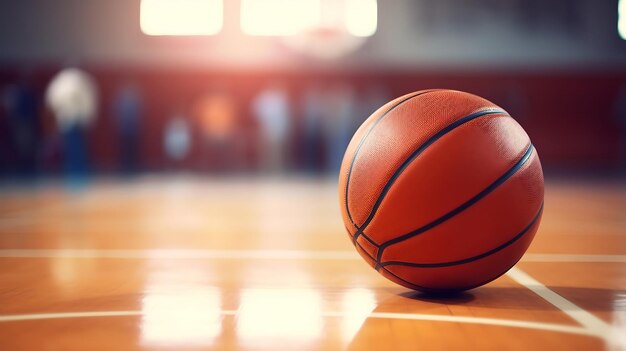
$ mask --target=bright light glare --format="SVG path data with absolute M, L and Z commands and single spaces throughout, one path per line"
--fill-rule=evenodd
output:
M 614 298 L 613 307 L 613 315 L 611 329 L 609 337 L 609 350 L 626 350 L 626 334 L 622 331 L 626 330 L 626 294 L 622 293 L 618 293 Z
M 320 21 L 320 0 L 242 0 L 241 5 L 241 28 L 244 33 L 249 35 L 264 36 L 285 36 L 297 34 L 309 28 L 316 26 Z
M 626 0 L 619 0 L 619 2 L 617 6 L 617 31 L 622 39 L 626 40 Z
M 345 22 L 346 28 L 350 34 L 359 37 L 368 37 L 373 35 L 377 29 L 377 0 L 346 0 L 346 13 Z
M 213 35 L 219 33 L 223 25 L 223 0 L 142 0 L 140 10 L 140 26 L 143 33 L 149 35 L 183 35 L 187 36 L 196 35 Z
M 240 305 L 238 312 L 237 331 L 238 336 L 242 341 L 259 346 L 259 339 L 270 339 L 275 342 L 277 338 L 283 341 L 311 339 L 317 338 L 322 334 L 323 322 L 321 311 L 321 298 L 316 291 L 304 289 L 250 289 L 242 293 Z
M 356 288 L 347 291 L 343 296 L 342 301 L 342 311 L 344 315 L 341 324 L 341 331 L 344 342 L 349 343 L 360 329 L 365 321 L 374 309 L 376 306 L 376 300 L 373 292 L 370 290 L 360 288 Z
M 189 345 L 210 345 L 214 338 L 218 336 L 221 331 L 221 295 L 217 289 L 206 287 L 183 286 L 179 289 L 174 288 L 169 291 L 150 292 L 142 299 L 142 310 L 143 314 L 141 326 L 141 339 L 144 344 L 159 345 L 165 344 L 170 345 L 174 344 Z

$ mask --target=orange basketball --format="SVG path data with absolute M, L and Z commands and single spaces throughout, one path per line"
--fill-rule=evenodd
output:
M 508 271 L 522 256 L 530 244 L 540 223 L 543 206 L 543 175 L 538 155 L 525 131 L 507 112 L 489 101 L 471 94 L 453 90 L 425 90 L 402 96 L 386 104 L 371 115 L 355 133 L 344 156 L 339 181 L 340 205 L 345 226 L 359 254 L 382 275 L 403 286 L 422 291 L 449 291 L 470 289 L 488 283 Z

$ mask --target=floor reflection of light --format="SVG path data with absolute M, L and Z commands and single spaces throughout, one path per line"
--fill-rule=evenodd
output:
M 244 342 L 255 342 L 260 339 L 293 340 L 301 341 L 314 339 L 320 337 L 323 327 L 323 319 L 321 313 L 321 299 L 316 291 L 304 289 L 252 289 L 242 292 L 240 307 L 238 312 L 237 335 Z
M 221 297 L 219 291 L 214 288 L 198 286 L 185 286 L 178 289 L 153 289 L 142 299 L 142 307 L 143 317 L 141 327 L 141 338 L 143 344 L 158 345 L 209 345 L 220 334 L 222 318 L 220 309 L 221 305 Z
M 613 306 L 613 310 L 612 333 L 610 337 L 610 342 L 609 349 L 613 351 L 622 351 L 626 350 L 626 294 L 621 293 L 616 295 L 614 301 Z
M 376 301 L 373 293 L 371 290 L 359 288 L 349 290 L 343 295 L 342 302 L 342 312 L 341 331 L 342 337 L 345 342 L 349 342 L 359 330 L 365 321 L 376 306 Z
M 54 280 L 58 287 L 64 291 L 68 287 L 75 286 L 75 282 L 80 280 L 80 271 L 92 271 L 84 263 L 75 258 L 61 257 L 56 257 L 51 259 L 51 269 Z

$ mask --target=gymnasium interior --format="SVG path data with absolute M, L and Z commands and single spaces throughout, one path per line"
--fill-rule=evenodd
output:
M 626 0 L 67 0 L 0 0 L 0 350 L 626 350 Z M 540 159 L 546 184 L 542 218 L 531 246 L 514 268 L 486 285 L 454 294 L 431 294 L 408 289 L 381 276 L 360 257 L 342 222 L 338 181 L 346 149 L 360 125 L 384 104 L 405 94 L 428 89 L 458 90 L 481 96 L 505 110 L 528 134 Z

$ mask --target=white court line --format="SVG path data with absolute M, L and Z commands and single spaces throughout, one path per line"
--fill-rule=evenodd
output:
M 614 263 L 626 263 L 626 255 L 615 255 L 593 254 L 538 254 L 528 253 L 523 256 L 522 262 L 588 262 L 592 263 L 595 262 L 599 263 L 603 262 Z
M 0 315 L 0 322 L 10 322 L 18 321 L 39 320 L 58 319 L 81 318 L 108 317 L 138 316 L 142 315 L 142 311 L 104 311 L 100 312 L 78 312 L 56 313 L 29 314 L 13 315 Z
M 143 250 L 111 249 L 113 250 L 79 249 L 0 249 L 0 257 L 9 258 L 54 258 L 58 257 L 77 258 L 97 258 L 130 259 L 154 258 L 161 259 L 253 259 L 286 260 L 308 259 L 313 260 L 361 260 L 360 256 L 354 251 L 343 251 L 339 250 L 333 251 L 291 250 L 193 250 L 181 249 L 173 250 L 169 249 Z M 588 255 L 566 254 L 527 254 L 522 258 L 522 262 L 598 262 L 621 263 L 626 262 L 626 255 Z
M 548 331 L 574 334 L 601 337 L 602 335 L 598 334 L 593 330 L 576 326 L 537 322 L 489 318 L 459 316 L 424 314 L 414 314 L 373 312 L 367 317 L 378 319 L 394 319 L 459 323 L 488 325 Z M 10 322 L 40 320 L 80 318 L 109 317 L 142 316 L 143 311 L 104 311 L 102 312 L 79 312 L 57 313 L 33 314 L 11 315 L 0 315 L 0 322 Z M 351 315 L 341 312 L 320 312 L 321 317 L 348 317 Z M 220 315 L 226 315 L 233 316 L 237 315 L 238 311 L 234 310 L 222 310 Z
M 275 259 L 286 260 L 303 259 L 326 260 L 361 260 L 360 256 L 354 251 L 326 251 L 282 250 L 89 250 L 57 249 L 13 250 L 0 250 L 0 257 L 31 258 L 50 258 L 61 257 L 84 258 L 118 258 L 122 259 L 127 258 L 131 259 L 136 258 L 181 259 Z
M 0 315 L 0 322 L 13 322 L 18 321 L 39 320 L 60 319 L 83 318 L 106 317 L 140 316 L 144 314 L 143 311 L 134 311 L 131 310 L 127 311 L 100 311 L 78 312 L 56 313 L 29 314 L 13 315 Z M 237 311 L 227 311 L 221 311 L 221 315 L 235 315 Z
M 550 289 L 529 275 L 518 268 L 514 267 L 506 273 L 512 279 L 535 293 L 551 304 L 559 309 L 582 325 L 586 330 L 607 340 L 611 337 L 612 329 L 611 325 L 603 321 L 589 312 L 576 305 Z

